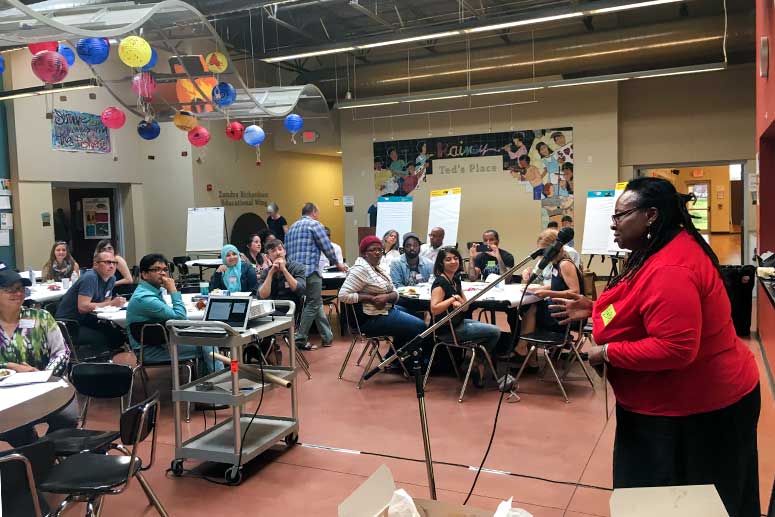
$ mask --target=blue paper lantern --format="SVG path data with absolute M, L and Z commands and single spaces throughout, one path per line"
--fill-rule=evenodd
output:
M 147 71 L 152 69 L 156 64 L 158 59 L 158 55 L 154 48 L 151 49 L 152 52 L 150 60 L 146 65 L 141 68 L 142 71 Z
M 137 130 L 140 137 L 146 140 L 152 140 L 156 138 L 160 135 L 160 128 L 159 124 L 155 121 L 150 121 L 150 122 L 143 120 L 138 125 Z
M 237 93 L 235 88 L 230 84 L 226 82 L 219 82 L 212 90 L 212 98 L 216 105 L 223 107 L 229 106 L 235 102 Z
M 63 44 L 59 44 L 57 52 L 62 55 L 65 59 L 67 63 L 68 67 L 72 67 L 75 62 L 75 54 L 73 50 L 68 46 Z
M 102 38 L 81 38 L 76 45 L 76 51 L 79 57 L 85 62 L 92 65 L 100 64 L 106 61 L 109 55 L 109 51 L 110 47 L 108 42 Z
M 254 147 L 258 146 L 264 142 L 265 138 L 265 134 L 264 130 L 260 127 L 256 125 L 252 125 L 246 128 L 243 136 L 243 140 L 249 145 Z
M 4 59 L 1 54 L 0 57 L 0 73 L 1 75 L 4 71 L 5 67 Z
M 284 126 L 290 133 L 294 134 L 301 130 L 303 126 L 303 119 L 300 115 L 294 114 L 288 114 L 284 120 Z

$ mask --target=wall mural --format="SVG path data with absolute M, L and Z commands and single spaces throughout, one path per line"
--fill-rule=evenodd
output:
M 502 172 L 514 178 L 517 191 L 522 193 L 541 205 L 542 227 L 550 221 L 559 221 L 566 215 L 573 217 L 574 175 L 573 128 L 525 130 L 509 132 L 381 142 L 373 143 L 375 189 L 379 196 L 411 196 L 431 174 L 476 173 L 483 167 L 492 167 L 492 158 L 500 156 L 502 160 Z M 376 220 L 376 200 L 369 210 L 373 226 Z M 453 160 L 464 158 L 486 158 L 486 161 L 467 160 L 463 162 Z M 499 167 L 501 161 L 495 160 Z
M 52 146 L 53 150 L 81 151 L 97 153 L 110 153 L 111 145 L 109 131 L 102 121 L 100 115 L 73 111 L 54 109 L 52 120 Z

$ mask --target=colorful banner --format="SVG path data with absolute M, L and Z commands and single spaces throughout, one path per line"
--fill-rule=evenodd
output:
M 52 146 L 53 150 L 79 151 L 97 153 L 111 153 L 111 148 L 110 136 L 108 128 L 104 126 L 99 115 L 65 110 L 54 109 L 52 124 Z
M 106 197 L 101 198 L 83 198 L 83 213 L 84 235 L 84 239 L 107 239 L 111 238 L 110 220 L 110 199 Z

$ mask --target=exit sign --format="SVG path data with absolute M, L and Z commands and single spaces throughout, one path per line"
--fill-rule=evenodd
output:
M 302 143 L 315 143 L 318 139 L 320 135 L 317 131 L 308 130 L 302 132 Z

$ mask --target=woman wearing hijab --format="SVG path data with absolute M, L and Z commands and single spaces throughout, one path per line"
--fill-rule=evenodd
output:
M 255 271 L 248 262 L 241 260 L 239 251 L 234 245 L 227 245 L 222 248 L 221 255 L 223 263 L 216 271 L 211 278 L 210 283 L 210 290 L 219 289 L 232 293 L 237 292 L 248 292 L 255 294 L 258 288 L 257 278 Z

